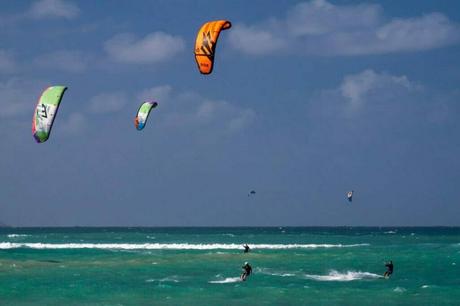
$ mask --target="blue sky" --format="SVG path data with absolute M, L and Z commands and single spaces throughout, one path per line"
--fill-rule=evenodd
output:
M 0 154 L 0 180 L 1 186 L 0 222 L 20 226 L 129 225 L 160 226 L 299 225 L 459 225 L 460 147 L 460 4 L 456 1 L 225 1 L 100 1 L 40 0 L 36 1 L 3 1 L 0 5 Z M 68 85 L 50 140 L 43 144 L 36 144 L 31 133 L 31 120 L 36 102 L 42 90 L 49 85 Z M 205 76 L 198 74 L 193 54 L 196 32 L 204 22 L 216 19 L 229 19 L 234 27 L 221 33 L 213 75 Z M 152 113 L 146 128 L 141 133 L 134 128 L 134 115 L 143 99 L 156 99 L 160 105 Z M 345 194 L 350 189 L 356 190 L 353 203 L 348 205 Z M 254 197 L 246 196 L 251 189 L 258 191 Z

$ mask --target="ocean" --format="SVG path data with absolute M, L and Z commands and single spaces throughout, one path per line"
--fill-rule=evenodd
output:
M 444 227 L 417 228 L 310 227 L 226 228 L 0 228 L 0 305 L 460 305 L 460 228 Z M 246 260 L 253 267 L 253 274 L 244 282 L 240 281 L 241 267 Z M 385 271 L 384 263 L 390 260 L 394 262 L 394 274 L 388 279 L 381 277 Z M 251 247 L 250 253 L 242 253 L 245 242 Z

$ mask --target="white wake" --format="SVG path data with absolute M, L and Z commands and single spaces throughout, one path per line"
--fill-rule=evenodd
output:
M 226 278 L 222 280 L 219 280 L 209 281 L 209 283 L 219 284 L 230 283 L 240 282 L 242 281 L 240 277 L 233 277 L 231 278 Z
M 317 275 L 305 274 L 304 277 L 308 279 L 320 281 L 350 281 L 368 279 L 374 279 L 383 278 L 383 276 L 376 274 L 368 272 L 354 271 L 348 271 L 344 273 L 341 273 L 337 271 L 333 270 L 332 270 L 326 275 Z

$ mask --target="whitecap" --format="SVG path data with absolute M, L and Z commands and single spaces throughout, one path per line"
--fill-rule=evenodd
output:
M 176 283 L 180 282 L 178 278 L 176 276 L 172 276 L 170 277 L 166 277 L 159 280 L 161 282 L 172 282 Z
M 396 292 L 400 292 L 401 293 L 406 291 L 406 289 L 402 287 L 397 287 L 392 291 Z
M 396 231 L 390 231 L 392 230 L 384 232 L 384 234 L 395 234 L 398 232 Z
M 320 281 L 350 281 L 368 279 L 374 279 L 383 278 L 381 277 L 383 276 L 368 272 L 354 271 L 348 271 L 345 273 L 341 273 L 335 270 L 331 270 L 328 275 L 319 275 L 305 274 L 304 276 L 305 278 Z
M 22 238 L 30 236 L 31 235 L 21 234 L 8 234 L 7 237 L 10 238 Z

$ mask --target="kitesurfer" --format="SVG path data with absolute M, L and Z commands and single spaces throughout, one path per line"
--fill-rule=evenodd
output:
M 246 244 L 242 246 L 244 247 L 244 253 L 248 253 L 250 251 L 250 247 Z
M 243 266 L 242 265 L 243 272 L 241 276 L 241 280 L 244 281 L 246 280 L 248 276 L 252 273 L 252 268 L 249 264 L 248 262 L 245 262 Z
M 384 277 L 390 277 L 393 272 L 393 268 L 394 268 L 392 261 L 390 261 L 384 265 L 386 266 L 384 267 L 387 267 L 387 271 L 384 273 Z

